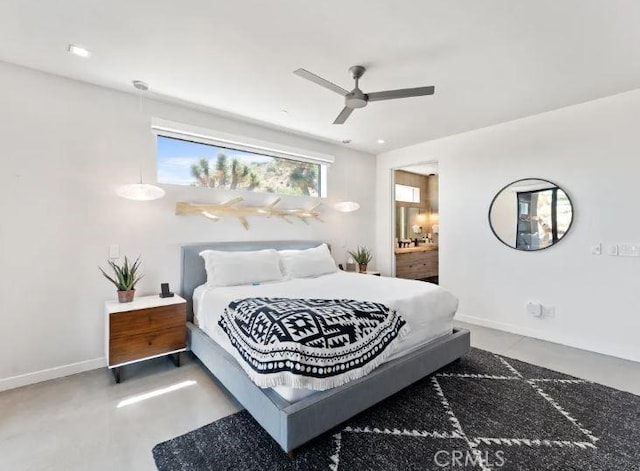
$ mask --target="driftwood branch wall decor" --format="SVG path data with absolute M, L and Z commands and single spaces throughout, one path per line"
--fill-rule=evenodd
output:
M 226 202 L 217 204 L 181 202 L 176 203 L 176 215 L 200 215 L 212 220 L 216 221 L 223 217 L 237 217 L 240 221 L 245 229 L 249 230 L 249 223 L 247 218 L 256 216 L 267 217 L 275 217 L 283 220 L 291 224 L 293 219 L 299 219 L 308 225 L 310 218 L 322 222 L 318 209 L 322 205 L 319 204 L 310 209 L 281 209 L 277 207 L 281 199 L 278 198 L 269 204 L 264 206 L 244 206 L 239 204 L 243 201 L 243 197 L 237 197 Z

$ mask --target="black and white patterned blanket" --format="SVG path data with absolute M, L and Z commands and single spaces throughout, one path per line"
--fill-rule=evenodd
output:
M 335 387 L 368 374 L 394 352 L 397 344 L 409 331 L 409 327 L 398 313 L 379 303 L 352 300 L 300 299 L 259 297 L 235 300 L 229 304 L 218 323 L 227 335 L 233 348 L 232 352 L 250 378 L 260 387 L 285 386 L 321 390 Z

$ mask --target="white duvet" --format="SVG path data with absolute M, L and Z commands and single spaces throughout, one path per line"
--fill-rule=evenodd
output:
M 453 317 L 457 309 L 458 299 L 440 286 L 418 281 L 359 274 L 340 271 L 315 278 L 295 279 L 261 284 L 211 288 L 203 285 L 196 289 L 193 296 L 195 317 L 199 327 L 226 350 L 231 353 L 232 347 L 227 337 L 218 324 L 221 315 L 230 302 L 236 299 L 251 297 L 276 297 L 334 299 L 351 299 L 378 302 L 398 311 L 409 325 L 410 331 L 398 345 L 396 352 L 387 361 L 399 357 L 436 338 L 451 332 Z M 293 402 L 309 395 L 315 391 L 279 386 L 274 388 L 286 401 Z

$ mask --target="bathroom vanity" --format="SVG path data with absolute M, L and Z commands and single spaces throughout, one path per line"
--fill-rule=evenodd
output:
M 396 264 L 396 277 L 400 278 L 415 279 L 426 279 L 438 276 L 438 245 L 420 245 L 416 247 L 395 248 Z

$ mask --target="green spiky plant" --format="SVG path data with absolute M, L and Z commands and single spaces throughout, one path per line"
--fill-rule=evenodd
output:
M 373 255 L 371 251 L 365 246 L 358 246 L 357 250 L 348 252 L 353 258 L 356 263 L 360 266 L 360 271 L 366 271 L 367 265 L 372 261 Z
M 134 290 L 137 283 L 139 282 L 143 275 L 139 275 L 138 273 L 141 263 L 140 256 L 131 264 L 125 255 L 124 262 L 121 266 L 110 260 L 108 262 L 114 273 L 114 277 L 108 275 L 100 266 L 99 268 L 105 278 L 115 285 L 118 291 L 129 291 Z

